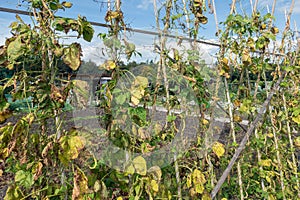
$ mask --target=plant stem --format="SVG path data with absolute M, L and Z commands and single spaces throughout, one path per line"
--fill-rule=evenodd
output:
M 249 138 L 252 134 L 257 125 L 262 119 L 271 100 L 274 94 L 279 90 L 280 86 L 280 84 L 284 78 L 286 74 L 284 70 L 281 74 L 281 75 L 273 87 L 269 94 L 267 98 L 264 102 L 256 117 L 252 123 L 251 123 L 249 128 L 239 146 L 227 167 L 223 173 L 217 184 L 211 193 L 211 198 L 214 198 L 220 189 L 230 172 L 233 166 L 238 158 L 245 147 Z
M 228 106 L 228 110 L 230 121 L 231 130 L 231 134 L 233 138 L 233 142 L 236 143 L 235 127 L 233 119 L 233 112 L 231 100 L 229 90 L 228 83 L 226 77 L 224 77 L 225 87 L 227 100 Z M 240 192 L 240 199 L 243 200 L 244 198 L 243 190 L 243 186 L 241 170 L 240 162 L 238 160 L 237 165 L 238 177 L 238 181 Z
M 289 140 L 290 150 L 292 155 L 293 169 L 296 178 L 297 190 L 298 194 L 297 195 L 299 199 L 300 197 L 300 186 L 298 176 L 297 163 L 296 159 L 295 152 L 294 144 L 292 138 L 290 124 L 289 120 L 287 120 L 286 123 L 288 136 Z M 286 101 L 285 95 L 283 92 L 282 96 L 283 102 L 283 106 L 286 117 L 287 118 L 289 118 L 289 116 Z

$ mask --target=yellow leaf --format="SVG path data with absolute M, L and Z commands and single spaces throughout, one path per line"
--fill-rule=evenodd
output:
M 146 176 L 147 171 L 147 167 L 146 160 L 141 156 L 137 156 L 139 157 L 134 158 L 132 162 L 133 165 L 135 169 L 136 173 L 137 173 L 144 176 L 145 174 Z
M 222 63 L 226 65 L 228 65 L 229 61 L 228 59 L 224 57 L 222 60 Z
M 272 194 L 269 194 L 268 199 L 269 200 L 276 200 Z
M 0 150 L 0 158 L 3 159 L 7 158 L 9 155 L 9 149 L 8 148 L 4 148 Z
M 75 149 L 80 150 L 84 148 L 86 142 L 84 138 L 79 136 L 73 136 L 72 138 L 71 136 L 69 143 L 71 148 L 77 148 Z
M 192 174 L 193 183 L 196 184 L 202 184 L 206 183 L 206 181 L 205 177 L 201 171 L 197 169 L 194 169 L 193 173 Z
M 213 152 L 219 157 L 217 158 L 219 158 L 224 155 L 225 152 L 224 145 L 218 142 L 215 142 L 213 146 L 212 147 Z
M 18 200 L 23 198 L 23 196 L 22 192 L 18 186 L 10 185 L 12 186 L 9 186 L 7 190 L 5 195 L 4 200 Z
M 242 120 L 242 118 L 238 115 L 234 115 L 233 117 L 233 121 L 236 122 L 241 122 Z
M 3 171 L 4 170 L 0 169 L 0 178 L 3 174 Z
M 259 163 L 260 166 L 266 167 L 270 167 L 272 163 L 272 160 L 270 159 L 264 159 L 266 160 L 261 160 Z
M 137 98 L 133 96 L 131 96 L 131 101 L 133 105 L 137 106 L 139 104 L 140 100 Z
M 102 64 L 99 68 L 101 69 L 102 68 L 107 70 L 111 70 L 116 68 L 116 63 L 115 62 L 111 60 L 107 60 L 106 62 Z
M 204 188 L 203 184 L 197 184 L 194 186 L 196 193 L 201 194 L 204 192 Z
M 155 181 L 157 180 L 151 180 L 151 184 L 150 182 L 151 187 L 154 192 L 158 192 L 159 191 L 159 187 L 157 182 Z
M 224 69 L 222 69 L 219 71 L 219 75 L 221 75 L 221 76 L 225 74 L 226 73 Z
M 201 200 L 211 200 L 211 197 L 210 196 L 206 191 L 202 196 Z
M 206 125 L 210 122 L 208 120 L 204 119 L 202 119 L 202 124 L 204 125 Z
M 227 198 L 223 198 L 220 200 L 227 200 Z
M 14 68 L 14 64 L 11 63 L 6 66 L 8 68 L 6 69 L 13 70 Z
M 145 89 L 148 85 L 148 79 L 146 77 L 138 76 L 136 76 L 132 84 L 130 94 L 131 92 L 131 101 L 135 106 L 139 104 L 140 100 L 144 95 L 145 91 Z
M 116 68 L 116 66 L 115 62 L 114 62 L 110 60 L 108 61 L 107 62 L 108 69 L 110 69 L 111 70 Z
M 296 147 L 300 147 L 300 137 L 296 137 L 296 140 L 295 138 L 294 143 Z
M 148 85 L 148 79 L 145 77 L 141 76 L 137 76 L 134 81 L 134 85 L 137 86 L 141 86 L 139 87 L 146 88 Z
M 298 117 L 294 117 L 291 119 L 299 125 L 300 125 L 300 115 L 296 116 Z
M 132 165 L 134 164 L 130 164 L 130 165 L 126 167 L 125 172 L 127 174 L 134 174 L 135 170 L 134 166 Z
M 117 200 L 123 200 L 123 198 L 122 197 L 118 197 Z
M 132 97 L 134 97 L 140 100 L 144 94 L 145 90 L 144 92 L 144 89 L 138 88 L 133 88 L 132 90 L 131 88 L 131 93 Z
M 269 176 L 266 176 L 265 178 L 268 183 L 271 183 L 271 180 Z
M 276 27 L 272 27 L 271 30 L 272 33 L 275 34 L 279 33 L 279 29 Z
M 264 29 L 262 30 L 266 29 L 266 24 L 262 23 L 261 25 L 261 29 Z
M 81 47 L 79 43 L 74 43 L 69 46 L 70 47 L 65 47 L 63 51 L 63 59 L 64 63 L 68 65 L 72 70 L 77 70 L 81 64 L 81 58 L 80 60 L 82 49 L 81 51 Z
M 59 141 L 61 148 L 61 150 L 59 156 L 60 160 L 65 164 L 67 164 L 70 160 L 75 159 L 78 157 L 80 150 L 84 148 L 86 142 L 85 141 L 83 137 L 77 136 L 63 136 Z
M 67 8 L 71 8 L 73 4 L 70 2 L 63 2 L 62 5 Z

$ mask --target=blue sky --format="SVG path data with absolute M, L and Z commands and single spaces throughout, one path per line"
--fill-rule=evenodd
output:
M 153 0 L 122 0 L 122 9 L 125 19 L 125 23 L 130 25 L 130 27 L 135 28 L 155 31 L 155 21 L 153 9 Z M 78 13 L 79 15 L 86 16 L 88 20 L 98 22 L 105 23 L 104 18 L 107 8 L 105 4 L 98 3 L 92 0 L 69 0 L 73 3 L 73 7 L 63 12 L 58 13 L 58 15 L 77 18 Z M 131 34 L 130 40 L 136 44 L 138 50 L 147 55 L 143 59 L 151 58 L 156 55 L 151 51 L 153 50 L 152 45 L 155 40 L 155 37 L 141 34 Z M 95 37 L 91 44 L 86 42 L 80 41 L 83 45 L 84 55 L 84 59 L 91 59 L 98 63 L 101 63 L 101 48 L 102 48 L 100 40 Z M 10 36 L 8 25 L 14 21 L 14 14 L 0 12 L 0 45 L 4 43 L 6 37 Z M 283 30 L 285 19 L 284 14 L 285 10 L 289 10 L 291 0 L 277 0 L 277 4 L 275 12 L 276 24 L 280 30 Z M 213 14 L 205 13 L 209 20 L 207 24 L 202 27 L 199 34 L 203 39 L 216 40 L 215 34 L 216 28 Z M 225 20 L 229 12 L 231 0 L 215 0 L 218 20 L 220 22 Z M 15 9 L 26 10 L 25 6 L 18 7 L 17 4 L 22 0 L 0 0 L 1 2 L 0 6 Z M 300 0 L 296 0 L 293 16 L 292 14 L 292 29 L 294 29 L 294 21 L 300 26 Z M 250 0 L 240 0 L 237 4 L 237 8 L 240 13 L 242 10 L 247 13 L 251 12 Z M 267 12 L 267 5 L 271 10 L 272 6 L 273 0 L 259 0 L 258 9 L 263 12 Z M 106 32 L 104 28 L 95 27 L 96 35 L 101 32 Z M 206 46 L 202 48 L 206 51 L 211 51 L 215 48 Z M 29 22 L 29 18 L 24 16 L 23 18 Z M 158 4 L 164 0 L 157 0 Z

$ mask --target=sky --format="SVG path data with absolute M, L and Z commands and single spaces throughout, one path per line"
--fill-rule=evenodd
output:
M 124 14 L 125 23 L 132 28 L 147 30 L 156 31 L 155 24 L 155 18 L 153 6 L 153 0 L 123 0 L 122 3 L 121 8 Z M 57 15 L 74 18 L 77 18 L 78 14 L 85 17 L 90 21 L 105 23 L 104 17 L 106 13 L 107 5 L 99 0 L 70 0 L 73 4 L 72 8 L 65 11 L 60 11 Z M 153 50 L 153 43 L 158 42 L 156 37 L 143 34 L 131 33 L 127 34 L 128 40 L 136 45 L 137 49 L 143 56 L 142 58 L 138 57 L 134 58 L 133 59 L 139 62 L 158 58 L 158 56 Z M 95 36 L 91 43 L 80 40 L 83 51 L 83 60 L 91 60 L 99 64 L 103 63 L 107 58 L 103 57 L 102 53 L 103 45 L 101 41 L 97 36 L 100 33 L 105 33 L 108 31 L 104 28 L 99 27 L 95 27 Z M 208 23 L 200 28 L 199 39 L 203 39 L 213 41 L 217 41 L 215 34 L 216 30 L 216 26 L 213 14 L 206 12 L 205 14 L 208 18 Z M 285 22 L 285 12 L 289 10 L 291 0 L 277 0 L 277 5 L 275 11 L 275 24 L 282 32 Z M 11 22 L 15 21 L 15 14 L 0 12 L 0 45 L 4 44 L 6 38 L 11 36 L 8 27 Z M 226 21 L 225 20 L 229 13 L 231 0 L 215 0 L 218 22 Z M 208 62 L 213 62 L 214 53 L 217 51 L 216 47 L 205 45 L 200 45 L 200 49 L 202 50 L 204 59 Z M 0 0 L 0 7 L 11 8 L 13 9 L 26 10 L 24 5 L 18 6 L 22 0 Z M 239 0 L 237 4 L 237 9 L 239 13 L 251 13 L 251 6 L 250 2 L 255 2 L 255 0 Z M 293 14 L 291 19 L 292 25 L 291 29 L 295 29 L 294 22 L 300 26 L 300 0 L 295 0 L 295 5 Z M 258 10 L 265 14 L 272 6 L 273 0 L 258 0 Z M 168 40 L 169 47 L 176 47 L 176 41 L 172 40 Z M 25 16 L 21 16 L 28 24 L 31 20 Z M 164 0 L 157 0 L 159 7 Z M 183 34 L 174 31 L 172 34 L 179 35 Z M 73 42 L 71 41 L 63 41 L 66 42 Z

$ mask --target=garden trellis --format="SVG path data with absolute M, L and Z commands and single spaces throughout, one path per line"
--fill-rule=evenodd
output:
M 68 2 L 37 0 L 39 1 L 26 1 L 36 10 L 29 12 L 4 8 L 0 8 L 0 12 L 5 12 L 33 16 L 36 27 L 28 27 L 18 18 L 19 22 L 11 25 L 15 35 L 7 40 L 5 45 L 1 46 L 0 57 L 1 67 L 19 70 L 12 77 L 1 80 L 1 102 L 0 155 L 0 161 L 5 163 L 5 173 L 12 173 L 15 178 L 9 184 L 5 199 L 47 198 L 98 199 L 223 199 L 295 199 L 300 197 L 299 175 L 297 155 L 300 144 L 299 130 L 300 122 L 299 91 L 300 67 L 299 48 L 290 27 L 291 23 L 290 19 L 295 1 L 291 0 L 290 10 L 286 16 L 286 25 L 280 42 L 277 42 L 280 33 L 273 20 L 274 10 L 277 4 L 274 0 L 271 13 L 261 13 L 257 11 L 258 1 L 250 0 L 252 14 L 239 14 L 233 0 L 228 18 L 223 22 L 224 30 L 218 27 L 218 17 L 214 0 L 187 0 L 177 1 L 167 0 L 158 10 L 156 0 L 153 0 L 157 32 L 125 27 L 121 1 L 110 1 L 105 19 L 107 23 L 89 22 L 83 18 L 73 19 L 54 16 L 56 10 L 73 6 Z M 74 71 L 80 67 L 81 46 L 77 42 L 63 46 L 57 40 L 56 31 L 69 31 L 70 27 L 89 42 L 94 34 L 91 25 L 105 27 L 109 30 L 100 36 L 106 49 L 104 53 L 108 59 L 99 67 L 108 71 L 112 79 L 100 88 L 101 97 L 100 116 L 79 116 L 77 120 L 88 124 L 96 118 L 103 129 L 97 131 L 88 127 L 67 127 L 68 123 L 73 120 L 63 117 L 69 113 L 64 111 L 68 94 L 75 84 L 71 79 L 60 77 L 56 65 L 61 60 Z M 199 117 L 195 120 L 200 126 L 194 142 L 183 152 L 174 152 L 174 162 L 163 166 L 154 165 L 146 158 L 160 146 L 167 145 L 170 140 L 174 139 L 179 128 L 184 128 L 184 114 L 173 115 L 171 110 L 176 109 L 182 99 L 183 85 L 192 88 L 199 110 Z M 143 67 L 143 71 L 120 68 L 120 62 L 125 54 L 128 61 L 136 52 L 135 45 L 126 40 L 126 31 L 157 36 L 159 60 L 157 64 Z M 85 150 L 95 142 L 100 148 L 105 147 L 102 136 L 109 137 L 117 146 L 130 151 L 125 154 L 125 162 L 111 168 L 105 159 L 100 158 Z M 219 48 L 215 66 L 214 90 L 208 91 L 203 72 L 214 74 L 210 70 L 201 65 L 198 44 L 210 45 Z M 211 118 L 207 118 L 205 113 L 214 113 L 220 102 L 220 96 L 224 96 L 221 110 L 229 120 L 219 140 L 207 145 L 214 136 L 210 129 Z M 218 32 L 219 43 L 212 42 L 198 39 L 200 25 L 208 23 L 205 15 L 208 8 L 213 12 Z M 12 111 L 4 95 L 7 91 L 16 99 L 27 98 L 29 94 L 33 99 L 28 111 L 24 113 L 15 113 L 11 122 Z M 154 123 L 152 129 L 154 136 L 149 138 L 147 112 L 162 107 L 166 108 L 167 118 L 165 124 Z M 178 47 L 182 41 L 186 41 L 189 48 L 185 53 L 167 48 L 168 38 L 178 40 Z M 190 37 L 171 35 L 173 25 L 178 25 L 184 23 L 183 32 L 191 33 Z M 99 141 L 91 141 L 87 138 L 99 133 Z M 40 43 L 40 47 L 27 38 L 33 36 Z M 122 127 L 130 128 L 132 135 L 125 134 Z M 117 84 L 119 80 L 128 80 L 124 87 Z M 247 127 L 241 125 L 242 120 L 250 122 Z M 31 67 L 42 66 L 32 73 Z M 137 152 L 139 156 L 132 157 L 131 152 Z M 31 155 L 27 149 L 36 149 Z M 167 70 L 176 71 L 175 76 Z M 4 171 L 0 167 L 0 178 Z M 123 160 L 116 155 L 116 160 Z M 173 86 L 180 83 L 180 87 Z

